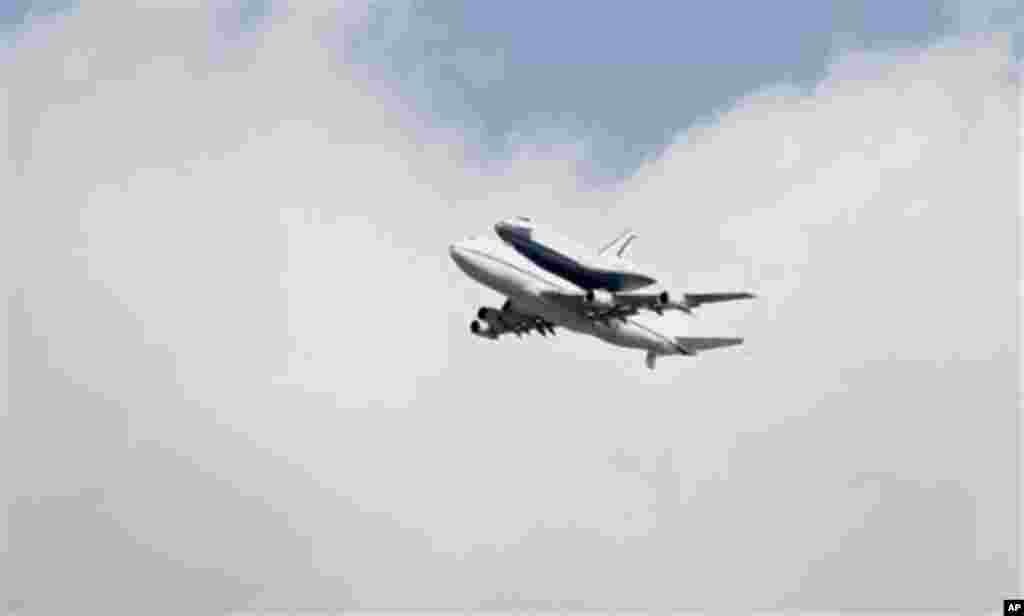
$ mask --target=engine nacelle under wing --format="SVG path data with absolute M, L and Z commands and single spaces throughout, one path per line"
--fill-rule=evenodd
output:
M 545 336 L 555 333 L 554 325 L 542 318 L 517 310 L 509 301 L 500 310 L 485 306 L 478 309 L 477 314 L 478 320 L 474 320 L 471 324 L 472 333 L 486 338 L 495 339 L 506 333 L 513 333 L 519 336 L 535 331 Z
M 591 289 L 586 292 L 585 301 L 588 306 L 604 310 L 609 310 L 616 307 L 616 299 L 614 294 L 608 291 L 599 289 Z
M 477 313 L 477 316 L 479 320 L 491 323 L 497 321 L 501 312 L 491 307 L 480 307 Z
M 473 320 L 470 325 L 471 334 L 490 339 L 495 339 L 498 337 L 491 328 L 484 329 L 481 325 L 480 321 L 476 320 Z

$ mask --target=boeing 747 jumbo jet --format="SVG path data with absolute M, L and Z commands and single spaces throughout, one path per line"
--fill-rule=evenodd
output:
M 554 334 L 556 326 L 582 334 L 591 335 L 614 345 L 646 351 L 646 365 L 653 370 L 657 357 L 671 355 L 695 355 L 701 351 L 740 344 L 741 338 L 719 337 L 706 338 L 674 336 L 634 317 L 642 308 L 659 313 L 666 309 L 690 310 L 684 301 L 674 301 L 666 294 L 621 294 L 581 287 L 537 265 L 504 243 L 485 237 L 474 237 L 451 245 L 450 254 L 455 262 L 470 278 L 508 298 L 501 308 L 481 307 L 470 327 L 473 334 L 494 340 L 507 333 L 521 334 L 537 331 L 543 335 Z

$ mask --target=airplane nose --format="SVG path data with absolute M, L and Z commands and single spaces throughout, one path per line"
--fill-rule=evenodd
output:
M 458 261 L 462 256 L 462 249 L 458 243 L 454 243 L 449 246 L 449 254 L 453 260 Z
M 449 253 L 454 262 L 463 267 L 467 262 L 469 257 L 465 244 L 471 240 L 463 240 L 449 245 Z

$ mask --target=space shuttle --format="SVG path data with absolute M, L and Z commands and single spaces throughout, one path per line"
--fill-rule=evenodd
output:
M 534 223 L 529 217 L 517 216 L 497 223 L 493 229 L 502 240 L 536 265 L 584 290 L 586 301 L 597 308 L 611 309 L 623 305 L 641 305 L 657 312 L 672 309 L 688 313 L 701 304 L 752 298 L 754 294 L 746 292 L 706 293 L 686 293 L 673 297 L 667 290 L 656 294 L 635 292 L 658 282 L 655 277 L 626 259 L 625 254 L 637 235 L 628 229 L 595 253 L 548 228 Z
M 630 244 L 637 236 L 628 230 L 600 250 L 596 254 L 548 228 L 537 225 L 530 218 L 519 216 L 495 224 L 495 232 L 504 241 L 525 257 L 544 269 L 584 289 L 593 290 L 602 290 L 615 293 L 632 291 L 656 283 L 656 279 L 642 272 L 623 257 Z

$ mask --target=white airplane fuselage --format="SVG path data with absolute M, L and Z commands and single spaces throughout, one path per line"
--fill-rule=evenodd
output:
M 451 245 L 450 254 L 455 263 L 469 276 L 479 283 L 507 297 L 516 309 L 544 318 L 554 324 L 579 333 L 593 336 L 614 345 L 645 350 L 656 355 L 684 355 L 672 336 L 634 318 L 601 320 L 590 319 L 561 304 L 546 298 L 543 291 L 580 293 L 582 289 L 537 266 L 504 243 L 485 237 L 474 237 Z

